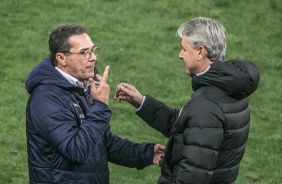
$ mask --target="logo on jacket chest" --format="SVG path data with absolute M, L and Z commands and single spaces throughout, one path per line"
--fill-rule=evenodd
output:
M 73 104 L 75 111 L 76 116 L 78 116 L 80 120 L 80 123 L 82 123 L 82 121 L 85 117 L 85 116 L 80 106 L 79 107 L 79 103 L 73 103 Z

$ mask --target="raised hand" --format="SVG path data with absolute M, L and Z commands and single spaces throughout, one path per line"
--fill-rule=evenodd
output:
M 126 83 L 122 83 L 117 86 L 116 91 L 114 98 L 114 100 L 122 101 L 126 101 L 136 108 L 138 109 L 140 106 L 144 97 L 134 86 Z
M 91 77 L 89 80 L 91 87 L 91 95 L 94 100 L 98 100 L 108 105 L 110 92 L 110 88 L 108 84 L 107 85 L 107 81 L 109 70 L 109 66 L 106 66 L 102 77 L 98 74 L 96 74 L 97 79 L 101 82 L 95 82 Z

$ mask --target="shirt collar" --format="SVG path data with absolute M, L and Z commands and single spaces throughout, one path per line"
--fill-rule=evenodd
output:
M 84 89 L 84 91 L 87 91 L 89 85 L 90 85 L 88 81 L 84 81 L 86 82 L 86 87 L 83 86 L 85 86 L 83 82 L 77 81 L 79 80 L 74 77 L 66 73 L 57 67 L 55 67 L 70 83 L 76 86 L 80 87 Z
M 208 66 L 207 69 L 202 72 L 201 72 L 195 75 L 197 75 L 198 76 L 203 74 L 207 72 L 210 68 L 210 66 Z

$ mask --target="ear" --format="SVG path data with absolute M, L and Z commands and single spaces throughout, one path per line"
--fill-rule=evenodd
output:
M 66 66 L 67 62 L 66 64 L 66 56 L 62 53 L 57 53 L 56 55 L 56 59 L 58 63 L 58 65 L 65 66 Z
M 198 52 L 199 50 L 198 55 L 198 60 L 202 60 L 201 59 L 206 57 L 207 53 L 207 49 L 203 46 L 199 46 L 198 50 L 199 48 Z

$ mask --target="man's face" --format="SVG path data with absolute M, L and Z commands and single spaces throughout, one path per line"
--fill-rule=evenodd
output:
M 69 38 L 69 42 L 72 47 L 70 48 L 69 53 L 64 54 L 64 60 L 63 65 L 59 61 L 59 68 L 63 70 L 65 72 L 79 80 L 81 82 L 83 82 L 89 79 L 94 77 L 94 70 L 95 62 L 98 58 L 92 53 L 91 53 L 89 58 L 87 59 L 83 57 L 83 54 L 72 54 L 75 53 L 83 53 L 88 50 L 90 50 L 94 48 L 94 44 L 89 36 L 85 33 L 84 34 L 78 35 L 74 35 Z
M 189 74 L 196 74 L 199 63 L 198 61 L 199 51 L 200 50 L 196 49 L 192 48 L 192 47 L 187 35 L 186 37 L 185 34 L 182 38 L 181 45 L 182 48 L 179 54 L 179 58 L 183 60 L 186 65 L 186 73 Z

